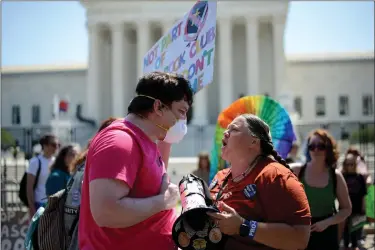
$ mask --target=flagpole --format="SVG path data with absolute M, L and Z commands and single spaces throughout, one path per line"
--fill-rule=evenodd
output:
M 53 98 L 53 107 L 54 117 L 55 123 L 54 121 L 55 126 L 54 130 L 55 130 L 54 132 L 57 137 L 59 136 L 59 98 L 57 94 L 55 94 Z
M 73 142 L 72 141 L 72 136 L 71 132 L 72 126 L 70 117 L 69 112 L 70 108 L 69 110 L 70 104 L 70 97 L 67 93 L 65 96 L 65 100 L 67 103 L 68 104 L 67 109 L 65 115 L 68 122 L 68 129 L 67 133 L 68 138 L 67 138 L 69 143 Z

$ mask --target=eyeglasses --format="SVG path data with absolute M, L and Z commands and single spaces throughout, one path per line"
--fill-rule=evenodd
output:
M 319 144 L 312 144 L 308 145 L 308 150 L 310 151 L 314 151 L 316 149 L 320 151 L 322 151 L 326 150 L 326 148 L 325 144 L 321 143 L 317 143 Z

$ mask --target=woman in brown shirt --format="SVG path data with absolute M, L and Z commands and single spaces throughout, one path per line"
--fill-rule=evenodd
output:
M 210 186 L 211 194 L 214 200 L 218 202 L 218 206 L 221 212 L 209 214 L 215 221 L 223 234 L 228 235 L 224 249 L 250 249 L 254 250 L 261 249 L 305 249 L 308 243 L 310 232 L 310 210 L 306 195 L 301 184 L 284 161 L 273 148 L 268 125 L 256 116 L 247 114 L 240 116 L 233 120 L 224 133 L 222 152 L 222 158 L 230 163 L 230 167 L 217 173 Z

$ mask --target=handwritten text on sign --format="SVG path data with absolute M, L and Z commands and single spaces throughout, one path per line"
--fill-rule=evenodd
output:
M 194 92 L 198 91 L 205 86 L 211 83 L 213 79 L 216 29 L 216 1 L 199 1 L 194 5 L 192 9 L 169 30 L 147 53 L 144 58 L 143 72 L 148 73 L 154 71 L 174 72 L 182 74 L 189 80 Z

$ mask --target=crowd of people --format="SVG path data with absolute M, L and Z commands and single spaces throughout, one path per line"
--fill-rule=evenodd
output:
M 27 192 L 30 216 L 34 215 L 38 208 L 45 206 L 49 196 L 65 188 L 79 166 L 85 165 L 80 200 L 77 249 L 158 249 L 163 250 L 178 249 L 172 238 L 172 227 L 177 217 L 174 210 L 180 198 L 179 187 L 170 182 L 167 171 L 172 144 L 180 142 L 187 133 L 186 115 L 193 102 L 193 93 L 187 80 L 176 74 L 154 72 L 142 77 L 137 84 L 135 98 L 129 103 L 128 112 L 125 118 L 110 118 L 104 122 L 84 150 L 80 153 L 72 144 L 59 148 L 58 138 L 51 134 L 45 135 L 40 141 L 43 153 L 31 159 L 27 173 Z M 367 170 L 365 159 L 355 147 L 348 150 L 342 163 L 338 162 L 339 152 L 335 140 L 326 130 L 318 129 L 311 132 L 307 138 L 306 162 L 298 156 L 298 145 L 294 144 L 288 158 L 283 160 L 274 149 L 268 125 L 255 115 L 243 114 L 233 120 L 223 134 L 221 157 L 230 164 L 229 168 L 219 171 L 209 184 L 210 160 L 207 153 L 200 153 L 198 168 L 192 173 L 208 183 L 211 197 L 218 206 L 220 212 L 207 214 L 225 236 L 220 245 L 220 249 L 323 249 L 332 250 L 339 249 L 339 243 L 343 238 L 346 249 L 358 249 L 363 233 L 363 225 L 354 224 L 359 216 L 365 216 L 365 199 L 368 184 L 372 182 Z M 36 184 L 35 182 L 39 159 L 42 167 Z

